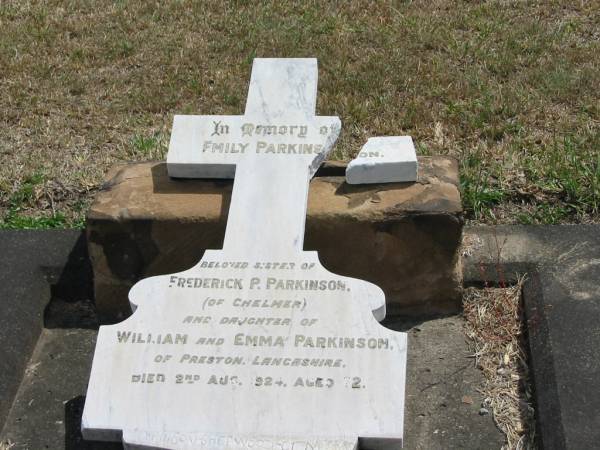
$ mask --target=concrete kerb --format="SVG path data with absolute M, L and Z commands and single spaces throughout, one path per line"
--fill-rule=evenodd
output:
M 600 439 L 600 430 L 594 425 L 600 405 L 600 395 L 588 395 L 600 391 L 600 359 L 594 354 L 600 343 L 600 335 L 597 331 L 600 312 L 600 225 L 566 226 L 522 226 L 468 227 L 464 231 L 463 265 L 464 284 L 474 286 L 502 286 L 516 283 L 519 277 L 526 276 L 522 292 L 528 339 L 531 371 L 536 403 L 536 422 L 538 441 L 543 449 L 594 449 Z
M 0 428 L 8 413 L 32 353 L 44 326 L 48 326 L 47 319 L 53 315 L 48 309 L 52 298 L 62 302 L 66 298 L 84 300 L 91 304 L 90 275 L 85 238 L 80 230 L 54 230 L 50 232 L 44 231 L 11 230 L 0 232 L 0 326 L 0 391 L 2 395 L 0 399 Z

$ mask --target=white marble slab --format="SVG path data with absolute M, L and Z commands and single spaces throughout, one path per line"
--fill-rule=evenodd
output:
M 119 324 L 100 327 L 82 422 L 85 439 L 122 440 L 128 449 L 295 449 L 355 449 L 360 441 L 369 448 L 397 448 L 402 443 L 406 352 L 406 335 L 386 329 L 377 322 L 385 317 L 385 294 L 374 284 L 330 273 L 320 263 L 316 252 L 303 252 L 304 225 L 309 180 L 332 147 L 341 129 L 338 117 L 315 117 L 317 73 L 316 59 L 256 59 L 254 64 L 245 116 L 176 116 L 169 154 L 169 170 L 179 176 L 235 176 L 223 250 L 207 250 L 199 263 L 187 271 L 145 279 L 137 283 L 128 294 L 135 314 Z
M 350 184 L 361 184 L 403 182 L 413 182 L 417 180 L 418 164 L 414 145 L 411 136 L 396 136 L 392 137 L 370 137 L 355 159 L 348 164 L 346 171 L 346 181 Z

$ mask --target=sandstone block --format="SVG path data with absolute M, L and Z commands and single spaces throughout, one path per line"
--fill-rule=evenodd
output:
M 417 183 L 350 185 L 345 182 L 345 163 L 327 162 L 319 170 L 310 185 L 306 225 L 305 250 L 318 250 L 323 265 L 332 272 L 373 282 L 385 291 L 388 315 L 432 315 L 454 312 L 460 309 L 462 280 L 458 253 L 463 223 L 456 161 L 447 157 L 420 157 Z M 127 297 L 128 291 L 135 282 L 145 277 L 185 270 L 198 262 L 206 249 L 220 249 L 222 246 L 233 180 L 215 180 L 173 179 L 167 175 L 166 164 L 161 161 L 117 166 L 110 171 L 88 214 L 87 229 L 89 252 L 94 272 L 95 297 L 98 311 L 105 322 L 119 321 L 131 313 Z

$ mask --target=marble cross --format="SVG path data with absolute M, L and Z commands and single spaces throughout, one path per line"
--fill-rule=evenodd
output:
M 188 450 L 196 449 L 347 450 L 359 448 L 398 448 L 402 445 L 406 348 L 406 335 L 386 329 L 377 322 L 385 316 L 384 292 L 371 283 L 330 273 L 320 264 L 317 253 L 302 251 L 309 180 L 330 151 L 340 131 L 339 118 L 316 116 L 317 66 L 316 59 L 255 59 L 244 116 L 175 116 L 167 163 L 171 177 L 235 178 L 223 250 L 207 250 L 198 264 L 187 271 L 143 279 L 128 294 L 135 314 L 120 324 L 100 327 L 82 422 L 85 439 L 122 440 L 126 448 Z

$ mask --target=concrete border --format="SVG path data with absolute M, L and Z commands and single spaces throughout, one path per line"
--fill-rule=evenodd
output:
M 600 225 L 558 226 L 523 226 L 469 227 L 464 232 L 463 266 L 465 283 L 471 285 L 514 283 L 519 276 L 527 275 L 523 290 L 523 300 L 529 340 L 530 364 L 535 392 L 538 442 L 543 449 L 594 449 L 600 441 L 600 427 L 597 426 L 600 408 L 600 358 L 597 353 L 600 343 Z
M 80 230 L 55 230 L 42 232 L 31 230 L 0 231 L 0 324 L 0 394 L 0 428 L 4 423 L 22 379 L 25 370 L 43 328 L 45 319 L 51 322 L 55 314 L 47 308 L 52 298 L 66 303 L 84 299 L 91 301 L 90 279 L 91 273 L 88 261 L 85 237 Z

